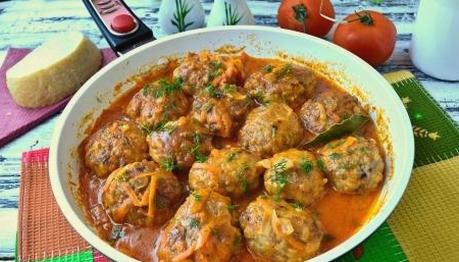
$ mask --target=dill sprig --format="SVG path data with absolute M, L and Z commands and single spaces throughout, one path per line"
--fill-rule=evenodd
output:
M 287 166 L 286 168 L 287 160 L 283 159 L 273 165 L 273 169 L 272 167 L 274 173 L 272 177 L 272 181 L 278 185 L 279 189 L 277 193 L 280 194 L 288 183 L 288 173 L 286 172 Z
M 212 97 L 219 99 L 223 98 L 225 96 L 223 92 L 219 89 L 215 87 L 211 84 L 210 84 L 206 87 L 205 87 L 204 91 L 210 95 Z
M 161 79 L 153 84 L 147 84 L 142 90 L 143 94 L 146 95 L 150 95 L 156 98 L 158 98 L 169 95 L 181 90 L 183 82 L 182 78 L 179 77 L 174 79 L 170 82 L 164 79 Z
M 193 135 L 192 139 L 193 141 L 193 146 L 189 152 L 190 154 L 194 156 L 196 161 L 200 163 L 206 162 L 208 158 L 208 156 L 204 155 L 201 151 L 202 137 L 200 133 L 196 132 Z
M 239 182 L 244 193 L 248 193 L 250 190 L 250 185 L 247 179 L 246 174 L 248 170 L 249 172 L 250 167 L 246 164 L 245 164 L 241 166 L 241 167 L 237 172 L 236 176 Z
M 292 66 L 292 64 L 290 63 L 286 63 L 281 69 L 275 72 L 276 76 L 278 79 L 281 78 L 285 77 L 286 75 L 290 73 Z
M 160 161 L 160 166 L 165 170 L 169 172 L 170 172 L 174 171 L 177 167 L 176 160 L 171 155 Z
M 300 163 L 300 167 L 303 172 L 307 174 L 309 174 L 313 169 L 313 165 L 311 161 L 306 159 L 305 159 Z
M 209 66 L 208 77 L 209 81 L 211 81 L 215 79 L 218 76 L 223 73 L 223 65 L 221 62 L 213 60 L 209 62 Z

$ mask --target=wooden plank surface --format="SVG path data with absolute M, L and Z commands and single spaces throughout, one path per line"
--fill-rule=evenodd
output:
M 71 30 L 81 31 L 89 37 L 100 47 L 107 47 L 107 44 L 99 32 L 95 24 L 90 18 L 81 1 L 24 1 L 0 2 L 0 63 L 9 46 L 33 48 L 56 33 Z M 409 58 L 408 51 L 418 0 L 386 0 L 380 5 L 374 5 L 364 0 L 333 0 L 338 18 L 362 8 L 371 8 L 382 12 L 395 22 L 398 32 L 396 49 L 390 61 L 378 69 L 381 73 L 404 69 L 412 71 L 429 92 L 454 119 L 459 123 L 459 83 L 438 81 L 422 73 L 413 66 Z M 55 116 L 0 149 L 0 260 L 14 259 L 14 247 L 17 219 L 17 203 L 19 187 L 20 156 L 23 151 L 49 146 L 52 131 L 59 116 Z M 157 13 L 160 1 L 150 0 L 125 0 L 140 18 L 157 33 Z M 270 26 L 276 26 L 276 12 L 279 4 L 277 0 L 248 1 L 249 6 L 256 17 L 257 23 Z M 203 5 L 207 13 L 211 9 L 212 0 L 204 0 Z

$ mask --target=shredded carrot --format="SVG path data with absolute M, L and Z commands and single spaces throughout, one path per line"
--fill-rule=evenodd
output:
M 339 148 L 347 148 L 355 143 L 358 140 L 355 137 L 351 136 L 350 136 L 346 138 L 345 142 L 341 145 L 340 144 Z
M 183 252 L 179 254 L 172 258 L 172 262 L 175 262 L 184 260 L 193 254 L 195 250 L 195 245 L 191 245 L 190 247 Z
M 131 203 L 130 199 L 124 201 L 121 206 L 118 207 L 113 213 L 113 218 L 116 222 L 120 222 L 123 221 L 129 211 Z
M 195 250 L 202 248 L 209 238 L 211 232 L 211 228 L 208 226 L 206 226 L 202 228 L 199 233 L 198 239 L 196 243 Z
M 285 238 L 288 244 L 292 247 L 297 250 L 304 250 L 306 246 L 305 243 L 302 242 L 296 239 L 292 236 L 289 236 Z
M 133 205 L 140 207 L 142 206 L 141 200 L 139 200 L 136 194 L 132 188 L 126 183 L 125 182 L 121 184 L 121 185 L 128 195 L 129 197 L 132 201 Z
M 150 181 L 149 196 L 148 211 L 147 215 L 150 217 L 154 217 L 155 213 L 156 206 L 155 202 L 156 194 L 157 183 L 158 181 L 157 176 L 152 176 Z
M 107 191 L 111 184 L 115 176 L 115 174 L 111 174 L 107 179 L 103 188 L 103 192 L 105 193 Z
M 283 232 L 280 231 L 278 225 L 279 223 L 277 215 L 275 210 L 273 210 L 271 217 L 271 223 L 273 231 L 277 236 L 282 237 L 284 235 Z

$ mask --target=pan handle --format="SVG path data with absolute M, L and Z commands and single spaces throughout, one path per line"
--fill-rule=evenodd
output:
M 110 46 L 118 56 L 125 53 L 130 50 L 147 42 L 155 40 L 153 33 L 132 11 L 123 0 L 83 0 L 83 2 L 105 38 Z

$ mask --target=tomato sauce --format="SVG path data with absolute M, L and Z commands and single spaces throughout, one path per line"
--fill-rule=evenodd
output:
M 106 179 L 99 178 L 82 166 L 80 174 L 80 191 L 88 218 L 97 229 L 99 236 L 124 253 L 143 261 L 157 261 L 156 252 L 158 245 L 158 238 L 163 226 L 151 227 L 143 227 L 128 225 L 119 225 L 112 221 L 102 206 L 101 196 L 102 188 Z M 324 196 L 313 207 L 317 212 L 319 219 L 324 227 L 325 235 L 322 245 L 321 253 L 326 251 L 338 245 L 353 235 L 366 221 L 372 208 L 376 203 L 381 190 L 381 184 L 376 191 L 360 195 L 354 195 L 338 193 L 327 184 Z M 122 95 L 108 107 L 86 132 L 88 136 L 92 134 L 108 123 L 118 119 L 125 118 L 124 112 L 127 105 L 131 99 L 145 84 L 161 78 L 171 78 L 172 71 L 178 65 L 173 60 L 165 68 L 152 70 L 141 76 L 133 87 Z M 245 70 L 245 77 L 268 64 L 282 63 L 280 60 L 255 58 L 243 54 Z M 260 194 L 263 194 L 263 187 L 242 199 L 232 200 L 238 207 L 236 211 L 237 216 L 244 210 L 246 206 Z M 235 257 L 233 261 L 266 261 L 255 256 L 246 248 Z M 377 140 L 376 128 L 370 120 L 362 129 L 363 136 Z M 326 89 L 334 89 L 339 88 L 327 79 L 320 79 L 315 92 L 320 92 Z M 218 139 L 213 143 L 217 143 L 219 147 L 236 143 L 236 139 Z M 188 177 L 186 173 L 176 174 L 183 185 L 187 185 Z M 84 160 L 84 147 L 88 139 L 84 139 L 79 148 L 80 159 Z M 124 230 L 122 236 L 112 236 L 120 227 Z

